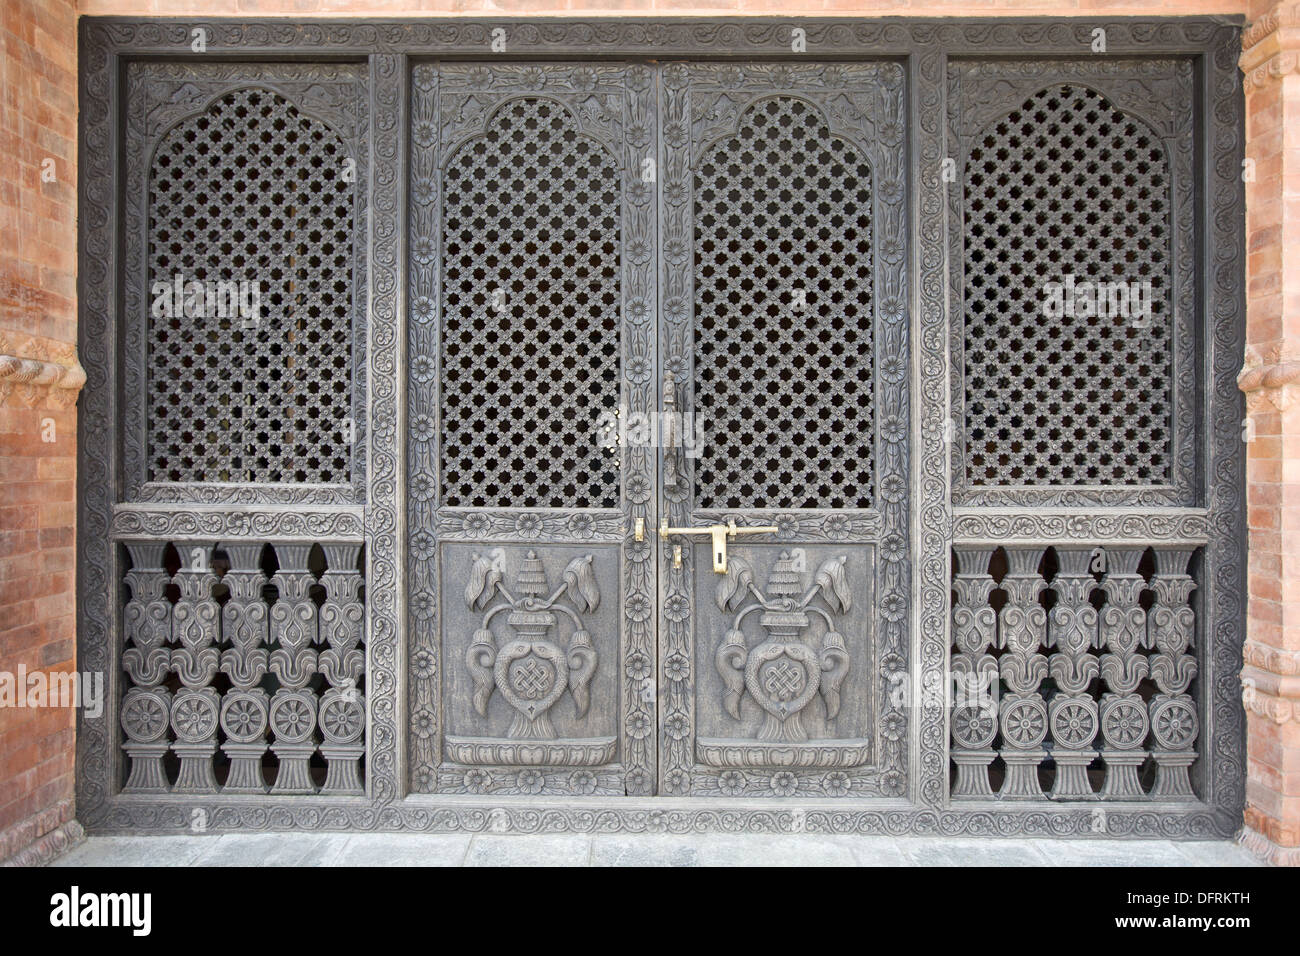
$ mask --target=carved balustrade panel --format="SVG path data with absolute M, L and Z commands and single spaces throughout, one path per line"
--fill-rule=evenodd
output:
M 954 583 L 951 724 L 954 798 L 1016 800 L 1196 800 L 1191 771 L 1201 753 L 1199 738 L 1204 687 L 1197 685 L 1198 618 L 1192 601 L 1198 580 L 1188 572 L 1200 551 L 1192 546 L 1124 542 L 1102 546 L 1076 542 L 1050 547 L 957 545 Z
M 190 541 L 131 540 L 124 545 L 131 565 L 123 577 L 128 597 L 122 608 L 124 688 L 120 716 L 127 767 L 123 793 L 363 795 L 366 737 L 364 594 L 360 543 L 293 541 L 265 543 L 240 540 L 207 545 Z

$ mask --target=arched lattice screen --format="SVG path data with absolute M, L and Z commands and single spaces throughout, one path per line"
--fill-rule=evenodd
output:
M 1041 90 L 987 129 L 971 146 L 965 172 L 964 333 L 965 469 L 970 485 L 1160 485 L 1170 483 L 1173 366 L 1170 295 L 1170 176 L 1164 143 L 1151 129 L 1087 87 L 1063 85 Z
M 703 507 L 871 507 L 873 491 L 874 433 L 871 170 L 856 147 L 831 134 L 818 110 L 795 97 L 771 97 L 747 111 L 735 135 L 715 144 L 697 161 L 695 176 L 696 412 L 702 419 L 704 442 L 697 468 L 697 503 Z
M 352 348 L 354 165 L 336 134 L 270 90 L 251 88 L 230 92 L 172 129 L 155 150 L 149 177 L 149 480 L 166 482 L 347 483 L 350 479 Z
M 442 443 L 444 503 L 457 507 L 615 507 L 619 496 L 617 460 L 601 443 L 602 416 L 613 413 L 619 403 L 620 249 L 621 172 L 617 161 L 599 144 L 578 132 L 573 117 L 557 101 L 523 96 L 508 103 L 491 118 L 484 135 L 465 143 L 448 162 L 444 182 Z

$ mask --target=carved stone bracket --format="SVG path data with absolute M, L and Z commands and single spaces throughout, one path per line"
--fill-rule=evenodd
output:
M 1300 73 L 1300 4 L 1292 2 L 1276 3 L 1268 13 L 1256 19 L 1242 35 L 1242 52 L 1238 63 L 1244 76 L 1243 83 L 1246 93 L 1287 76 Z
M 0 402 L 7 402 L 11 397 L 26 407 L 48 406 L 59 410 L 73 405 L 86 379 L 85 371 L 74 357 L 67 363 L 28 358 L 7 354 L 0 354 Z

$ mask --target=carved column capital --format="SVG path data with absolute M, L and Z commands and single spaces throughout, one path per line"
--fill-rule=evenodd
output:
M 86 379 L 85 371 L 79 363 L 73 346 L 0 330 L 0 404 L 17 404 L 27 407 L 68 408 L 73 404 Z
M 1275 3 L 1268 13 L 1256 20 L 1242 35 L 1243 52 L 1238 63 L 1244 75 L 1244 86 L 1247 92 L 1291 74 L 1300 73 L 1300 4 L 1294 0 Z
M 1294 349 L 1281 342 L 1267 347 L 1247 346 L 1243 368 L 1237 378 L 1238 387 L 1246 396 L 1248 412 L 1274 410 L 1285 412 L 1300 405 L 1300 355 L 1293 355 Z
M 1247 641 L 1244 650 L 1244 664 L 1242 672 L 1243 702 L 1250 713 L 1279 725 L 1290 722 L 1300 722 L 1300 652 L 1281 650 L 1253 641 Z

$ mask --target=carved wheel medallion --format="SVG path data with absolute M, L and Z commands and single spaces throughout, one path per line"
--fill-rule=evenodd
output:
M 1104 702 L 1102 708 L 1102 731 L 1106 743 L 1117 748 L 1124 749 L 1140 747 L 1148 734 L 1149 720 L 1146 710 L 1139 700 L 1119 699 Z
M 165 736 L 169 721 L 167 705 L 158 692 L 150 692 L 134 688 L 128 692 L 122 707 L 122 726 L 131 740 L 143 743 L 159 740 Z
M 1199 725 L 1195 711 L 1188 701 L 1182 698 L 1172 698 L 1158 703 L 1152 711 L 1152 721 L 1155 737 L 1162 746 L 1174 750 L 1189 746 L 1199 733 Z
M 997 731 L 997 725 L 989 709 L 983 708 L 973 705 L 964 705 L 954 709 L 952 716 L 953 737 L 966 749 L 979 749 L 989 746 L 995 738 Z
M 183 692 L 173 701 L 171 711 L 172 724 L 176 732 L 178 740 L 185 742 L 201 742 L 209 739 L 216 729 L 217 715 L 212 701 L 205 695 L 195 692 Z
M 1041 745 L 1046 736 L 1048 724 L 1044 706 L 1041 701 L 1020 699 L 1012 702 L 1003 710 L 1001 718 L 1003 736 L 1010 745 L 1018 749 L 1033 749 Z
M 1050 721 L 1052 735 L 1057 744 L 1069 749 L 1082 749 L 1088 747 L 1092 742 L 1097 730 L 1097 716 L 1092 708 L 1079 701 L 1069 701 L 1055 708 Z
M 223 701 L 220 720 L 222 728 L 230 740 L 240 743 L 250 742 L 261 737 L 267 727 L 267 710 L 265 702 L 260 696 L 246 691 L 236 691 L 228 694 Z

